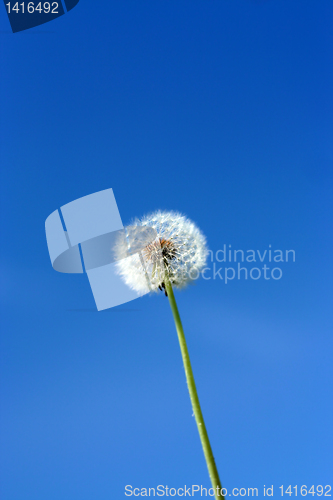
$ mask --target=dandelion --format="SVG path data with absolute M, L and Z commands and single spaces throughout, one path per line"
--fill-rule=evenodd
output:
M 158 211 L 140 219 L 136 219 L 128 229 L 133 236 L 135 227 L 154 228 L 156 238 L 142 249 L 141 254 L 129 259 L 121 258 L 129 252 L 125 246 L 129 243 L 124 240 L 121 241 L 116 252 L 118 253 L 118 271 L 128 286 L 139 292 L 145 291 L 147 284 L 147 278 L 150 290 L 157 291 L 165 288 L 164 278 L 166 273 L 170 282 L 174 287 L 182 288 L 197 279 L 201 270 L 205 265 L 207 254 L 206 239 L 202 233 L 195 224 L 183 215 L 176 212 L 166 212 Z M 132 235 L 131 241 L 135 240 Z
M 201 409 L 198 396 L 183 328 L 173 291 L 173 288 L 182 288 L 198 277 L 206 262 L 207 252 L 206 239 L 197 226 L 183 215 L 176 212 L 167 212 L 157 211 L 139 220 L 135 220 L 132 226 L 127 228 L 127 237 L 118 242 L 115 249 L 118 271 L 127 285 L 139 292 L 145 292 L 148 286 L 151 291 L 164 290 L 165 294 L 169 300 L 178 336 L 189 393 L 194 414 L 209 474 L 214 491 L 217 500 L 223 499 L 222 488 Z M 146 232 L 143 236 L 142 227 L 152 231 L 148 238 Z M 141 244 L 140 251 L 137 252 L 139 240 Z

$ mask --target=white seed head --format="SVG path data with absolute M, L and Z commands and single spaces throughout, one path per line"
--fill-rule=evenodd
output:
M 145 244 L 140 252 L 123 259 L 123 255 L 129 255 L 128 248 L 124 249 L 124 238 L 116 250 L 119 259 L 117 263 L 118 272 L 129 287 L 139 292 L 144 292 L 148 290 L 155 291 L 163 288 L 166 275 L 174 287 L 181 288 L 199 277 L 200 271 L 205 265 L 207 254 L 206 238 L 196 225 L 182 214 L 175 212 L 158 211 L 139 219 L 135 220 L 129 229 L 138 228 L 153 228 L 155 239 L 150 239 L 149 243 Z

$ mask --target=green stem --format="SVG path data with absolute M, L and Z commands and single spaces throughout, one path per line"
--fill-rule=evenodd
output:
M 222 488 L 208 436 L 201 409 L 195 383 L 189 355 L 182 324 L 171 284 L 167 277 L 165 280 L 165 286 L 169 300 L 176 327 L 184 366 L 187 383 L 190 397 L 195 418 L 208 470 L 212 485 L 215 492 L 215 499 L 220 500 L 225 499 L 221 492 Z

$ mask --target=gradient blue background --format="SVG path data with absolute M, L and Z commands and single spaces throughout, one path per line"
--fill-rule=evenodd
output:
M 100 500 L 123 498 L 126 484 L 140 487 L 198 485 L 210 486 L 188 397 L 176 335 L 167 300 L 163 295 L 148 297 L 97 314 L 86 276 L 57 274 L 50 265 L 43 223 L 52 210 L 80 197 L 112 186 L 124 224 L 154 209 L 174 209 L 186 213 L 203 229 L 213 252 L 227 244 L 243 249 L 295 249 L 296 263 L 283 264 L 282 280 L 200 281 L 186 291 L 177 293 L 202 405 L 221 477 L 225 488 L 274 486 L 274 496 L 279 496 L 279 485 L 332 484 L 332 230 L 332 2 L 325 0 L 218 0 L 82 1 L 71 12 L 47 25 L 12 35 L 4 6 L 1 10 L 0 38 L 2 47 L 1 108 L 2 212 L 1 237 L 1 499 L 6 500 Z

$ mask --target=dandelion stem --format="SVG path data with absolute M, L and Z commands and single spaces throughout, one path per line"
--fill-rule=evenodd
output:
M 201 409 L 198 396 L 194 378 L 187 346 L 182 324 L 170 280 L 166 277 L 165 282 L 165 286 L 169 300 L 176 327 L 184 366 L 187 383 L 190 397 L 195 418 L 208 470 L 212 485 L 215 492 L 215 496 L 216 500 L 224 500 L 224 496 L 222 494 L 222 488 L 208 436 Z

